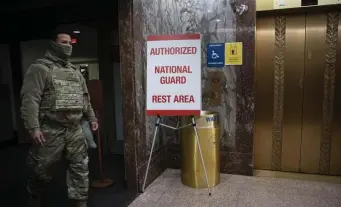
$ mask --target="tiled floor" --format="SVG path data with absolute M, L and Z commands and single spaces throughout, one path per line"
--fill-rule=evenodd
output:
M 252 177 L 233 175 L 221 174 L 221 184 L 212 189 L 212 195 L 209 197 L 207 189 L 195 189 L 184 186 L 181 182 L 179 170 L 172 170 L 168 169 L 142 194 L 129 206 L 132 207 L 151 207 L 155 206 L 160 207 L 252 207 L 329 207 L 341 207 L 341 185 L 337 184 L 299 180 L 293 180 L 277 178 L 261 177 Z

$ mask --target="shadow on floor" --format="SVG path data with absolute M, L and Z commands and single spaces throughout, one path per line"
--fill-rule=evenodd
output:
M 28 147 L 30 146 L 24 145 L 22 146 L 8 147 L 8 148 L 0 150 L 0 191 L 1 203 L 5 203 L 7 207 L 26 207 L 27 195 L 25 189 L 28 173 L 25 163 Z M 105 175 L 110 178 L 116 181 L 114 185 L 110 187 L 101 189 L 91 189 L 89 193 L 89 207 L 120 207 L 127 206 L 137 196 L 135 192 L 131 192 L 125 189 L 124 160 L 123 155 L 106 155 L 103 161 Z M 67 166 L 65 162 L 60 162 L 58 168 L 58 172 L 55 172 L 53 180 L 46 190 L 45 198 L 49 207 L 65 207 L 69 206 L 67 195 L 65 180 Z M 89 150 L 90 162 L 89 166 L 90 170 L 90 179 L 99 179 L 99 174 L 97 156 L 96 150 Z

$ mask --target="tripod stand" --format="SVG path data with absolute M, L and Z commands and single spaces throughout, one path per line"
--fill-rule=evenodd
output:
M 191 124 L 189 124 L 182 126 L 179 127 L 179 119 L 178 117 L 177 125 L 178 126 L 174 127 L 161 123 L 161 116 L 157 115 L 157 117 L 155 125 L 156 126 L 155 129 L 153 138 L 152 145 L 148 161 L 144 179 L 142 190 L 142 192 L 144 192 L 149 170 L 151 160 L 157 134 L 160 126 L 168 128 L 175 130 L 178 130 L 184 128 L 190 127 L 192 126 L 195 132 L 196 141 L 198 145 L 200 155 L 202 164 L 203 166 L 205 177 L 206 182 L 209 193 L 209 195 L 211 195 L 211 191 L 209 186 L 207 174 L 206 167 L 203 156 L 200 143 L 199 140 L 198 132 L 196 124 L 195 117 L 193 116 L 191 116 Z

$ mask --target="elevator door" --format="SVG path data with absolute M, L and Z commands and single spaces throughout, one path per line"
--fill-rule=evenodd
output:
M 256 91 L 254 153 L 254 169 L 260 169 L 321 174 L 341 175 L 341 46 L 341 13 L 324 13 L 322 14 L 307 14 L 288 16 L 264 17 L 257 19 L 255 87 Z

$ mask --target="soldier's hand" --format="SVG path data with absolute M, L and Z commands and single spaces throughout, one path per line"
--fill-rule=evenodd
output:
M 38 130 L 34 130 L 30 132 L 31 137 L 35 143 L 35 144 L 39 145 L 43 147 L 44 145 L 45 140 L 43 135 L 42 131 Z
M 98 128 L 98 122 L 91 122 L 91 127 L 92 131 L 96 131 Z

